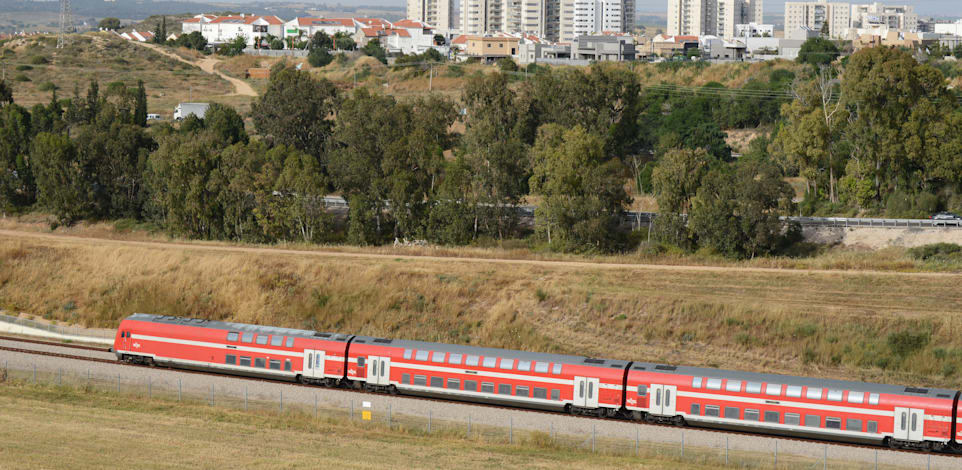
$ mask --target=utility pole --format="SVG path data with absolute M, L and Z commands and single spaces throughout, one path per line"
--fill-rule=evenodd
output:
M 433 87 L 433 63 L 430 67 L 429 72 L 429 91 L 432 91 Z

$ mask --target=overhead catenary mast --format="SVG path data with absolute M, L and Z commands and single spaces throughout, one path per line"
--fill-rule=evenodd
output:
M 70 0 L 60 0 L 60 28 L 56 48 L 61 49 L 65 47 L 65 35 L 73 30 Z

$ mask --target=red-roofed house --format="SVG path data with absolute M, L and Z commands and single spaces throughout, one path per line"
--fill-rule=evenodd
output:
M 284 26 L 284 37 L 310 37 L 319 32 L 325 32 L 329 37 L 337 33 L 342 33 L 354 36 L 362 26 L 352 18 L 322 18 L 300 17 L 287 22 Z
M 448 48 L 444 46 L 438 46 L 434 44 L 435 31 L 433 27 L 423 22 L 411 20 L 401 20 L 393 23 L 369 21 L 369 26 L 362 27 L 355 37 L 355 41 L 362 47 L 376 37 L 389 53 L 420 54 L 431 48 L 436 49 L 444 55 L 448 54 Z
M 126 32 L 119 35 L 123 38 L 127 40 L 142 42 L 149 42 L 153 41 L 154 37 L 154 33 L 147 31 L 138 31 L 135 29 L 130 32 Z
M 241 15 L 237 16 L 225 16 L 199 15 L 184 21 L 182 27 L 184 32 L 200 31 L 208 42 L 214 44 L 221 44 L 231 41 L 240 35 L 246 39 L 248 46 L 253 46 L 258 39 L 271 35 L 280 38 L 284 37 L 284 22 L 276 16 Z

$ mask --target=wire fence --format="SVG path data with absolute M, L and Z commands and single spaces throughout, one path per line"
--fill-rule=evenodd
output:
M 92 392 L 97 391 L 150 400 L 199 404 L 213 407 L 269 414 L 277 419 L 320 419 L 335 425 L 364 426 L 412 435 L 536 448 L 544 451 L 563 450 L 629 458 L 650 459 L 700 466 L 757 469 L 831 469 L 958 468 L 962 459 L 932 454 L 912 454 L 882 450 L 855 449 L 862 454 L 858 459 L 852 457 L 850 448 L 804 442 L 793 445 L 793 441 L 710 433 L 682 428 L 655 428 L 625 423 L 625 432 L 613 434 L 601 428 L 607 423 L 591 424 L 587 430 L 579 431 L 550 419 L 537 429 L 518 425 L 515 416 L 492 420 L 488 413 L 468 414 L 454 418 L 449 415 L 441 417 L 421 402 L 374 395 L 365 395 L 345 400 L 331 399 L 329 390 L 286 386 L 264 387 L 255 382 L 247 385 L 222 381 L 215 383 L 205 376 L 181 376 L 154 377 L 141 371 L 106 375 L 102 372 L 44 368 L 39 366 L 10 368 L 5 360 L 0 371 L 0 382 L 50 385 Z

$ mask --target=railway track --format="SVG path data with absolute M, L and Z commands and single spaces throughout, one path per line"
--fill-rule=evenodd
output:
M 778 439 L 786 441 L 827 444 L 839 447 L 870 449 L 882 449 L 901 453 L 923 455 L 937 455 L 962 459 L 962 453 L 939 453 L 910 449 L 897 449 L 873 445 L 819 440 L 799 437 L 777 435 L 738 430 L 722 430 L 692 426 L 687 426 L 691 429 L 722 435 L 738 435 Z M 181 373 L 220 377 L 228 375 L 211 372 L 138 364 L 132 364 L 115 360 L 14 347 L 0 345 L 0 351 L 5 351 L 83 361 L 102 363 L 130 367 L 153 369 L 159 368 L 176 371 Z M 0 340 L 23 343 L 28 346 L 32 344 L 68 348 L 98 352 L 109 352 L 109 349 L 96 347 L 14 337 L 0 336 Z M 462 402 L 469 405 L 496 409 L 521 411 L 556 416 L 559 412 L 514 407 L 502 405 L 468 402 Z M 281 384 L 314 389 L 323 387 L 308 384 L 265 378 L 229 375 L 231 377 L 250 381 Z M 628 422 L 624 419 L 578 415 L 569 415 L 580 419 L 604 422 Z M 429 402 L 451 403 L 454 401 L 437 398 L 406 395 L 400 395 L 404 398 Z M 341 387 L 337 389 L 362 395 L 383 396 L 384 394 L 365 390 Z M 656 427 L 678 429 L 679 426 L 657 423 L 637 422 L 637 424 Z

